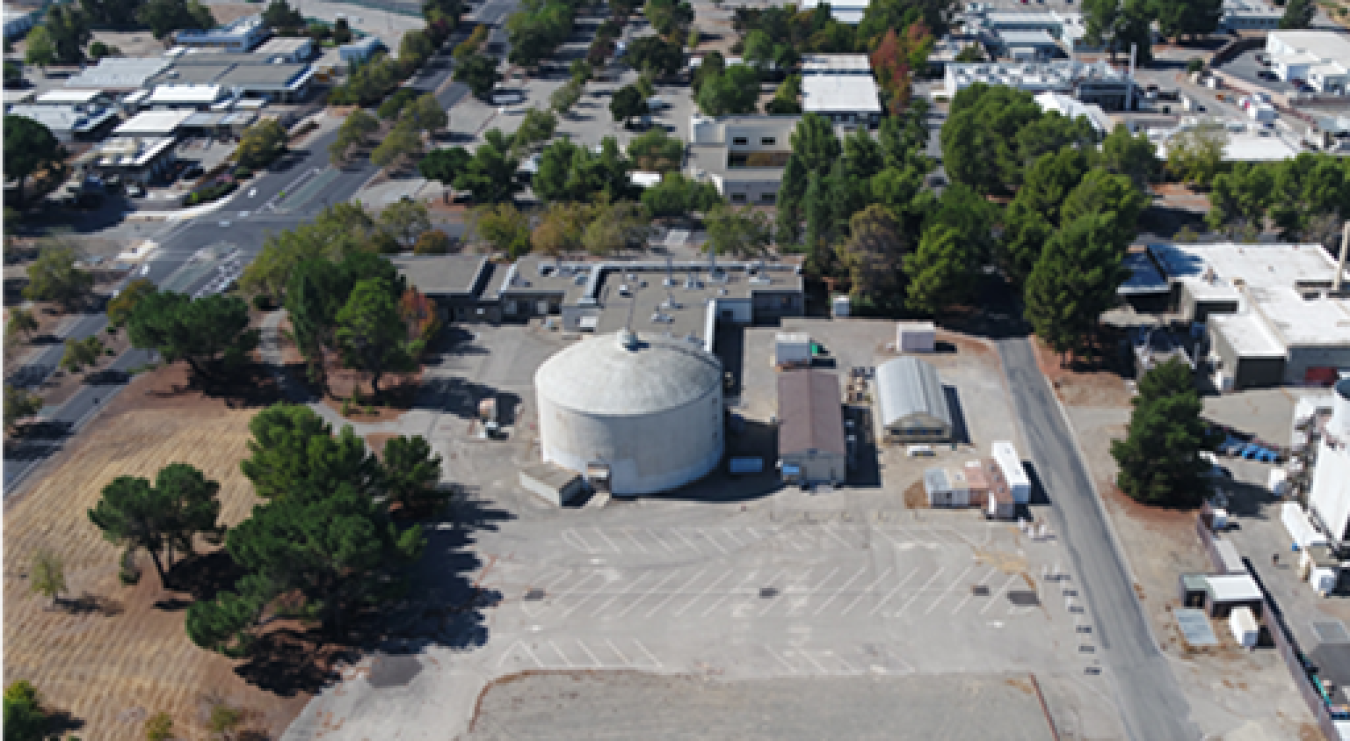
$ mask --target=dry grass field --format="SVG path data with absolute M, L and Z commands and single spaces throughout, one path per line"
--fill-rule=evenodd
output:
M 173 715 L 178 739 L 205 738 L 203 699 L 212 693 L 251 713 L 253 727 L 275 738 L 308 698 L 302 691 L 285 698 L 250 685 L 235 673 L 235 662 L 197 648 L 188 640 L 182 623 L 191 594 L 163 590 L 148 558 L 141 556 L 142 578 L 136 587 L 123 586 L 118 579 L 119 548 L 105 541 L 86 516 L 107 483 L 120 474 L 152 478 L 162 466 L 172 462 L 190 463 L 221 484 L 222 520 L 229 526 L 243 520 L 257 501 L 239 468 L 248 440 L 248 422 L 258 409 L 229 408 L 226 403 L 188 392 L 172 393 L 173 384 L 183 379 L 172 367 L 136 379 L 111 408 L 49 465 L 41 479 L 6 504 L 4 527 L 4 680 L 31 679 L 52 708 L 69 714 L 79 726 L 75 733 L 84 740 L 142 738 L 144 718 L 163 711 Z M 66 607 L 51 608 L 49 600 L 30 593 L 26 573 L 34 551 L 48 548 L 63 557 L 68 588 Z

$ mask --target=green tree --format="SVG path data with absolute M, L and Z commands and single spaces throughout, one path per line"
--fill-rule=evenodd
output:
M 236 162 L 241 166 L 253 170 L 265 168 L 286 151 L 289 137 L 284 127 L 275 119 L 270 118 L 261 121 L 247 128 L 242 134 L 235 155 Z
M 200 378 L 211 379 L 217 375 L 210 368 L 222 358 L 229 367 L 240 362 L 257 346 L 259 337 L 258 330 L 249 328 L 248 308 L 244 301 L 236 296 L 213 295 L 194 300 L 182 293 L 160 292 L 145 296 L 135 307 L 128 320 L 128 335 L 133 346 L 157 351 L 167 363 L 185 361 Z
M 828 120 L 818 114 L 809 113 L 804 115 L 790 136 L 792 159 L 799 159 L 804 173 L 813 173 L 822 174 L 828 173 L 832 165 L 842 154 L 842 146 Z
M 1284 13 L 1279 23 L 1279 29 L 1309 29 L 1316 16 L 1317 7 L 1313 0 L 1287 0 Z
M 1024 283 L 1038 262 L 1045 245 L 1055 233 L 1055 227 L 1044 215 L 1024 200 L 1014 199 L 1008 208 L 1001 242 L 1000 263 L 1006 274 L 1017 284 Z
M 60 242 L 53 242 L 41 247 L 37 258 L 28 268 L 28 284 L 23 290 L 23 297 L 33 301 L 52 301 L 60 304 L 67 310 L 75 310 L 91 293 L 94 281 L 93 274 L 77 267 L 78 255 L 74 246 Z
M 610 111 L 614 121 L 619 122 L 625 122 L 636 116 L 646 115 L 648 111 L 647 101 L 635 85 L 629 85 L 620 89 L 613 94 L 610 104 Z
M 41 706 L 41 699 L 35 687 L 28 680 L 18 680 L 6 686 L 4 696 L 4 741 L 30 741 L 46 738 L 49 728 L 49 719 Z
M 652 218 L 668 218 L 685 216 L 694 212 L 709 213 L 709 218 L 713 218 L 711 213 L 723 202 L 712 183 L 701 183 L 685 177 L 679 172 L 670 172 L 663 176 L 662 181 L 656 185 L 646 189 L 642 194 L 642 204 Z M 719 254 L 725 252 L 719 248 Z
M 758 72 L 751 66 L 737 64 L 728 66 L 720 73 L 705 76 L 696 98 L 699 109 L 707 116 L 716 117 L 741 114 L 751 114 L 756 112 L 760 89 L 760 80 Z
M 29 31 L 26 37 L 26 46 L 24 60 L 27 64 L 43 68 L 55 64 L 58 60 L 56 45 L 49 31 L 45 25 L 38 25 Z M 6 121 L 5 126 L 7 131 L 11 122 Z
M 973 289 L 976 276 L 975 266 L 956 229 L 938 223 L 924 234 L 915 253 L 904 262 L 909 279 L 906 303 L 911 310 L 934 314 L 968 299 Z
M 402 112 L 403 118 L 411 124 L 412 128 L 418 131 L 430 134 L 445 128 L 449 123 L 449 118 L 448 114 L 433 94 L 427 93 L 415 99 Z
M 747 206 L 739 209 L 720 204 L 711 209 L 705 220 L 708 236 L 706 248 L 715 250 L 717 254 L 729 255 L 742 260 L 762 257 L 766 255 L 772 242 L 772 228 L 768 218 L 764 213 Z
M 401 436 L 390 439 L 385 445 L 382 457 L 384 491 L 390 502 L 398 504 L 404 511 L 421 512 L 433 510 L 447 500 L 450 491 L 437 487 L 442 472 L 442 457 L 438 454 L 434 454 L 427 440 L 421 436 Z
M 1069 223 L 1091 214 L 1110 214 L 1114 232 L 1113 237 L 1119 249 L 1126 250 L 1137 234 L 1139 218 L 1148 204 L 1148 198 L 1137 189 L 1128 177 L 1121 175 L 1113 175 L 1101 169 L 1092 169 L 1079 183 L 1065 200 L 1060 210 L 1062 223 Z
M 4 133 L 4 161 L 7 178 L 17 179 L 16 196 L 17 205 L 22 205 L 26 180 L 34 174 L 59 168 L 65 155 L 64 149 L 49 129 L 42 124 L 23 116 L 5 115 L 3 123 Z
M 305 260 L 319 258 L 341 261 L 360 253 L 370 252 L 380 233 L 372 217 L 359 202 L 341 202 L 328 207 L 309 224 L 303 224 L 292 229 L 268 235 L 261 254 L 246 267 L 240 278 L 240 289 L 244 294 L 254 296 L 262 295 L 277 303 L 284 302 L 286 288 L 295 267 Z
M 1021 181 L 1022 170 L 1026 165 L 1018 144 L 1018 135 L 1023 128 L 1037 121 L 1044 115 L 1030 93 L 1003 86 L 988 86 L 978 83 L 960 91 L 953 99 L 949 116 L 940 133 L 945 169 L 953 181 L 968 185 L 983 194 L 1010 194 Z
M 574 78 L 553 92 L 550 97 L 550 107 L 557 116 L 567 116 L 582 98 L 584 84 L 579 80 Z
M 1220 169 L 1224 150 L 1228 142 L 1228 134 L 1223 124 L 1218 122 L 1204 122 L 1173 135 L 1167 142 L 1167 168 L 1186 184 L 1208 186 Z
M 1058 353 L 1062 355 L 1084 349 L 1095 330 L 1099 316 L 1114 304 L 1116 291 L 1128 275 L 1122 264 L 1125 251 L 1116 240 L 1118 229 L 1111 214 L 1091 214 L 1066 224 L 1050 239 L 1027 280 L 1025 290 L 1025 313 L 1036 334 Z
M 203 30 L 211 28 L 216 24 L 209 10 L 194 0 L 147 0 L 138 13 L 138 20 L 150 29 L 156 40 L 163 40 L 180 30 L 198 29 Z
M 400 315 L 388 281 L 381 279 L 367 279 L 356 283 L 346 304 L 337 314 L 336 340 L 346 366 L 371 374 L 372 391 L 377 402 L 383 397 L 379 382 L 388 371 L 398 372 L 410 370 L 415 363 L 407 351 L 407 328 Z
M 297 30 L 305 27 L 305 19 L 299 11 L 291 7 L 286 0 L 271 0 L 263 13 L 263 22 L 267 27 L 278 30 Z
M 501 79 L 497 69 L 498 65 L 496 60 L 488 56 L 473 56 L 456 65 L 454 73 L 454 81 L 463 83 L 470 88 L 473 95 L 485 100 Z
M 57 553 L 45 548 L 41 548 L 33 556 L 28 575 L 30 591 L 35 594 L 51 599 L 53 608 L 59 604 L 61 594 L 67 590 L 63 560 Z
M 643 7 L 643 14 L 651 24 L 653 29 L 662 36 L 679 39 L 687 35 L 687 31 L 695 16 L 694 10 L 688 0 L 647 0 Z
M 531 231 L 528 217 L 511 204 L 485 205 L 474 209 L 471 220 L 471 232 L 497 250 L 505 253 L 514 260 L 529 252 Z
M 108 301 L 106 311 L 110 324 L 114 327 L 124 327 L 136 305 L 144 298 L 158 290 L 154 282 L 146 278 L 136 278 L 123 287 L 117 294 Z
M 160 712 L 148 718 L 145 724 L 144 733 L 146 741 L 172 741 L 175 736 L 173 719 L 168 713 Z
M 684 55 L 679 43 L 666 40 L 658 36 L 645 36 L 634 39 L 628 46 L 625 58 L 634 69 L 660 77 L 676 75 L 684 65 Z
M 884 206 L 874 204 L 852 216 L 850 223 L 850 236 L 839 249 L 839 258 L 849 274 L 853 296 L 862 303 L 869 305 L 881 312 L 889 313 L 897 311 L 902 307 L 906 279 L 904 267 L 908 241 L 897 218 Z
M 422 151 L 422 137 L 407 121 L 402 121 L 391 130 L 371 153 L 370 158 L 372 163 L 380 167 L 386 167 L 400 163 L 406 158 L 415 156 Z
M 224 529 L 216 523 L 220 507 L 218 497 L 219 484 L 207 479 L 195 468 L 187 464 L 171 464 L 160 471 L 155 485 L 141 477 L 119 476 L 104 488 L 102 499 L 88 513 L 90 519 L 108 541 L 131 550 L 148 551 L 163 586 L 168 586 L 166 564 L 172 566 L 174 548 L 190 553 L 194 538 L 200 534 L 217 541 Z
M 380 226 L 395 237 L 406 249 L 411 249 L 421 235 L 432 228 L 429 212 L 425 204 L 419 201 L 407 200 L 399 200 L 387 206 L 381 213 L 379 219 Z
M 1201 415 L 1203 404 L 1194 386 L 1191 369 L 1186 363 L 1174 358 L 1149 370 L 1141 380 L 1138 395 L 1131 401 L 1134 406 L 1126 439 L 1112 442 L 1111 452 L 1119 467 L 1116 484 L 1128 495 L 1140 502 L 1166 506 L 1194 506 L 1205 500 L 1211 492 L 1211 484 L 1207 474 L 1211 466 L 1199 453 L 1213 450 L 1217 440 L 1209 432 Z
M 378 490 L 381 475 L 378 462 L 350 427 L 345 425 L 339 435 L 333 436 L 331 427 L 307 406 L 280 404 L 264 409 L 249 422 L 252 438 L 248 443 L 249 457 L 241 462 L 241 470 L 252 483 L 257 495 L 269 501 L 289 496 L 291 492 L 310 489 L 331 490 L 344 483 L 367 495 L 374 495 Z
M 582 250 L 582 233 L 586 226 L 587 206 L 582 204 L 567 202 L 555 202 L 549 204 L 541 215 L 538 223 L 530 235 L 530 249 L 560 260 L 564 254 Z
M 1156 155 L 1156 148 L 1145 134 L 1131 135 L 1127 127 L 1122 124 L 1117 126 L 1102 142 L 1100 162 L 1110 173 L 1128 176 L 1141 191 L 1145 191 L 1149 183 L 1158 173 L 1160 165 Z
M 525 153 L 530 151 L 552 138 L 558 123 L 557 117 L 551 112 L 531 107 L 526 113 L 512 140 L 512 154 L 518 157 Z
M 32 310 L 21 307 L 15 307 L 10 310 L 10 315 L 6 327 L 6 332 L 11 335 L 23 332 L 31 341 L 33 332 L 37 330 L 39 325 L 36 317 Z
M 637 170 L 643 171 L 667 173 L 680 168 L 684 153 L 684 144 L 679 139 L 669 136 L 662 128 L 654 128 L 634 138 L 628 145 L 627 153 Z
M 586 251 L 597 256 L 611 256 L 627 250 L 644 250 L 650 235 L 649 225 L 641 205 L 628 201 L 601 201 L 590 210 L 590 222 L 583 231 L 581 241 Z
M 72 5 L 55 5 L 49 9 L 44 22 L 55 48 L 57 61 L 63 64 L 78 64 L 84 60 L 83 50 L 92 37 L 87 18 L 81 11 Z
M 34 415 L 42 409 L 44 404 L 41 397 L 24 389 L 5 384 L 4 389 L 4 424 L 6 432 L 13 432 L 18 421 Z
M 1162 36 L 1178 40 L 1183 36 L 1193 38 L 1208 36 L 1217 30 L 1223 14 L 1223 0 L 1182 0 L 1175 2 L 1164 0 L 1152 0 L 1149 11 L 1155 16 Z
M 353 146 L 363 146 L 369 137 L 381 128 L 378 120 L 360 108 L 356 108 L 348 116 L 338 130 L 336 139 L 329 147 L 331 163 L 339 166 L 346 161 L 348 153 Z
M 449 191 L 459 176 L 467 170 L 473 158 L 465 148 L 461 147 L 448 148 L 433 150 L 421 159 L 418 164 L 419 173 L 423 177 L 440 183 L 447 189 L 443 195 L 444 199 L 448 203 Z
M 476 201 L 483 204 L 503 203 L 513 200 L 514 196 L 522 187 L 518 175 L 520 161 L 510 155 L 510 140 L 499 131 L 494 129 L 487 132 L 484 143 L 475 150 L 471 161 L 455 180 L 454 187 L 471 193 Z
M 93 368 L 103 356 L 105 347 L 97 335 L 92 335 L 82 339 L 66 339 L 64 343 L 65 350 L 58 366 L 64 371 L 74 374 L 82 372 L 86 368 Z

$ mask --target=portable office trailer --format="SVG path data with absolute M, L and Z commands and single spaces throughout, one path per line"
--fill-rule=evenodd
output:
M 1206 578 L 1206 609 L 1211 618 L 1226 618 L 1238 607 L 1248 607 L 1259 618 L 1262 608 L 1263 596 L 1258 586 L 1249 574 L 1229 574 L 1225 575 L 1211 575 Z
M 901 322 L 897 324 L 896 347 L 898 352 L 930 353 L 934 351 L 935 346 L 936 328 L 934 322 Z
M 1229 626 L 1235 641 L 1245 648 L 1251 649 L 1256 647 L 1259 637 L 1260 627 L 1253 612 L 1247 607 L 1239 607 L 1232 610 L 1229 617 Z
M 970 507 L 970 489 L 963 469 L 930 468 L 924 472 L 924 483 L 930 507 Z
M 1012 443 L 1008 441 L 998 441 L 993 443 L 991 452 L 998 465 L 1009 490 L 1016 503 L 1025 504 L 1029 502 L 1030 496 L 1030 481 L 1026 473 L 1020 457 Z
M 1216 540 L 1215 546 L 1221 565 L 1222 572 L 1226 574 L 1247 574 L 1247 568 L 1232 542 L 1227 540 Z

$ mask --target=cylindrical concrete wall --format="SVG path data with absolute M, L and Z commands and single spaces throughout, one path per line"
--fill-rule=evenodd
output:
M 595 462 L 609 466 L 611 492 L 622 495 L 649 494 L 672 490 L 703 477 L 717 466 L 724 452 L 721 363 L 698 344 L 676 338 L 637 342 L 636 338 L 599 337 L 564 350 L 542 366 L 536 376 L 541 447 L 543 459 L 582 473 Z

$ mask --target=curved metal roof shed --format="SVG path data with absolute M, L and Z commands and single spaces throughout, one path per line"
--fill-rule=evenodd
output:
M 914 357 L 900 357 L 880 365 L 875 371 L 875 383 L 878 409 L 885 439 L 889 442 L 926 442 L 948 440 L 952 437 L 953 419 L 937 371 L 931 364 Z

